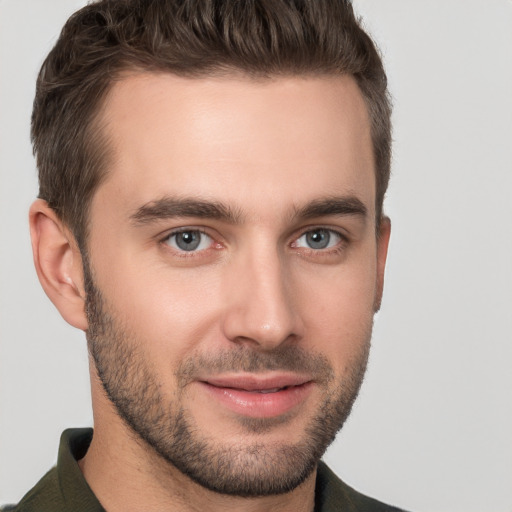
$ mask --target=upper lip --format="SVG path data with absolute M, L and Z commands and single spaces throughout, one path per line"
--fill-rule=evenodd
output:
M 200 380 L 212 386 L 250 391 L 264 390 L 289 387 L 302 385 L 313 380 L 309 376 L 297 374 L 282 374 L 263 375 L 249 374 L 218 376 L 213 376 Z

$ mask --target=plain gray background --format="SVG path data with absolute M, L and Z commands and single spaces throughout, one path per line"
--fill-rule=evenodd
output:
M 383 307 L 377 318 L 369 371 L 354 413 L 326 457 L 338 474 L 363 492 L 418 512 L 512 512 L 512 158 L 512 0 L 355 0 L 355 6 L 383 51 L 395 104 L 393 177 L 385 208 L 394 221 Z M 65 324 L 41 290 L 32 266 L 26 211 L 37 192 L 36 173 L 29 140 L 29 122 L 36 74 L 66 18 L 85 2 L 76 0 L 0 0 L 0 503 L 18 500 L 55 461 L 60 432 L 67 427 L 92 425 L 84 335 Z

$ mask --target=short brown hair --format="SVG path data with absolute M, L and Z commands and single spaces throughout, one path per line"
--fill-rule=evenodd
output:
M 86 6 L 72 15 L 65 25 L 55 46 L 44 61 L 37 82 L 31 134 L 39 172 L 40 197 L 45 199 L 72 231 L 81 247 L 85 247 L 89 204 L 96 189 L 105 175 L 108 161 L 108 144 L 97 121 L 101 105 L 112 83 L 128 68 L 194 77 L 239 70 L 251 76 L 346 74 L 354 76 L 366 102 L 370 118 L 376 173 L 376 202 L 377 222 L 381 218 L 383 201 L 390 174 L 391 110 L 386 77 L 378 51 L 356 18 L 350 0 L 101 0 Z

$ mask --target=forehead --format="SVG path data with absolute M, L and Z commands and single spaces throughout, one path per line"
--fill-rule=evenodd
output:
M 103 200 L 116 202 L 128 212 L 166 195 L 181 196 L 196 196 L 233 203 L 242 209 L 260 208 L 271 214 L 277 207 L 307 202 L 319 196 L 356 193 L 367 206 L 370 214 L 374 209 L 375 181 L 369 119 L 363 98 L 354 80 L 349 76 L 327 77 L 283 77 L 259 80 L 240 76 L 185 78 L 169 74 L 145 74 L 126 76 L 114 85 L 103 108 L 102 118 L 113 152 L 107 178 L 98 191 L 92 203 Z

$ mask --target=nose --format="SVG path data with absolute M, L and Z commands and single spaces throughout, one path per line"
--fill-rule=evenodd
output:
M 294 300 L 294 289 L 292 276 L 284 257 L 276 250 L 266 250 L 249 251 L 237 259 L 237 264 L 231 267 L 228 279 L 226 307 L 223 324 L 224 334 L 230 341 L 240 344 L 250 344 L 264 350 L 271 350 L 286 342 L 296 341 L 302 337 L 303 325 Z

